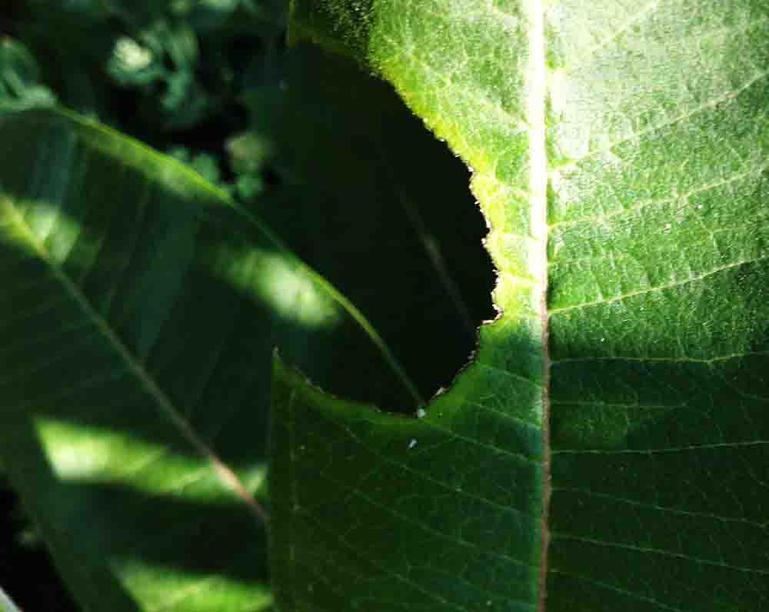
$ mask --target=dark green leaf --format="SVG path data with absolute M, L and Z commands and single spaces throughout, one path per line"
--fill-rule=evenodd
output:
M 86 610 L 259 610 L 268 608 L 262 509 L 266 409 L 272 348 L 276 345 L 325 384 L 355 396 L 360 380 L 378 380 L 382 389 L 367 389 L 397 404 L 413 402 L 413 389 L 379 336 L 357 310 L 328 283 L 297 260 L 254 218 L 235 207 L 223 194 L 182 165 L 102 127 L 59 112 L 33 111 L 0 117 L 0 272 L 5 290 L 0 300 L 0 452 L 7 475 L 38 523 L 59 568 Z

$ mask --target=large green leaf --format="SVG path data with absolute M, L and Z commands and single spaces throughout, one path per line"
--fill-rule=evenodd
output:
M 0 456 L 9 478 L 38 523 L 59 568 L 85 610 L 262 610 L 270 605 L 264 546 L 263 477 L 271 353 L 275 345 L 326 384 L 357 397 L 361 381 L 371 382 L 360 396 L 413 405 L 417 394 L 381 338 L 350 302 L 283 248 L 269 230 L 184 166 L 91 122 L 56 111 L 29 111 L 0 118 L 0 271 L 4 289 L 0 300 Z
M 295 0 L 294 38 L 309 38 L 355 58 L 392 82 L 411 108 L 474 169 L 472 185 L 491 227 L 487 243 L 500 276 L 494 298 L 501 317 L 481 328 L 478 354 L 448 392 L 435 397 L 421 420 L 398 417 L 325 395 L 279 363 L 276 367 L 271 484 L 274 515 L 271 531 L 273 574 L 280 607 L 285 611 L 398 610 L 760 610 L 769 606 L 769 377 L 769 234 L 767 192 L 769 141 L 769 8 L 764 0 L 646 2 L 561 0 Z

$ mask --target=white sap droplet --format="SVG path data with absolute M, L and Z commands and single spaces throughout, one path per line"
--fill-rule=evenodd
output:
M 426 416 L 426 412 L 423 408 L 419 408 L 416 412 L 417 419 L 418 418 L 423 418 Z
M 416 439 L 412 439 L 409 441 L 408 448 L 409 449 L 410 449 L 414 448 L 417 444 L 417 440 Z

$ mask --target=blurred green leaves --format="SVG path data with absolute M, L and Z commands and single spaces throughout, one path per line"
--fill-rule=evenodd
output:
M 9 37 L 1 37 L 0 42 L 0 112 L 11 110 L 18 110 L 27 107 L 52 105 L 55 101 L 55 95 L 40 82 L 40 71 L 36 61 L 27 48 L 20 42 Z
M 61 104 L 100 119 L 163 150 L 180 146 L 191 147 L 193 157 L 204 152 L 215 155 L 218 163 L 229 166 L 223 143 L 233 131 L 246 128 L 242 101 L 246 87 L 261 80 L 277 49 L 282 47 L 285 8 L 279 0 L 207 2 L 163 1 L 61 2 L 34 0 L 20 4 L 0 21 L 0 28 L 27 48 L 39 67 L 40 81 L 57 94 Z

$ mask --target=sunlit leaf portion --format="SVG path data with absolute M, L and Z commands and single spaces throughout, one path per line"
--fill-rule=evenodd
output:
M 286 610 L 336 611 L 557 610 L 759 610 L 769 606 L 769 535 L 766 528 L 769 472 L 769 236 L 767 188 L 769 145 L 769 7 L 757 0 L 718 3 L 695 0 L 650 3 L 517 0 L 295 0 L 293 37 L 310 39 L 355 58 L 392 82 L 411 108 L 473 168 L 473 189 L 491 226 L 487 244 L 499 273 L 495 299 L 501 318 L 481 329 L 477 358 L 419 419 L 402 419 L 324 395 L 291 370 L 277 365 L 271 491 L 275 512 L 272 534 L 272 562 L 279 604 Z
M 301 265 L 294 259 L 283 254 L 257 249 L 234 251 L 221 249 L 211 255 L 211 268 L 213 273 L 241 291 L 253 294 L 254 299 L 267 302 L 282 317 L 301 326 L 312 328 L 319 327 L 332 327 L 341 315 L 341 307 L 334 299 L 307 275 Z
M 268 590 L 258 585 L 232 579 L 224 572 L 203 577 L 195 573 L 181 572 L 172 567 L 155 566 L 142 559 L 129 559 L 119 561 L 116 565 L 116 571 L 123 577 L 128 589 L 136 592 L 136 600 L 158 602 L 150 609 L 161 610 L 180 610 L 192 612 L 220 612 L 224 610 L 236 612 L 270 611 L 274 610 L 272 597 Z M 199 592 L 206 592 L 205 597 L 195 596 Z
M 128 487 L 148 494 L 211 504 L 229 504 L 231 499 L 206 460 L 199 456 L 177 455 L 160 445 L 118 432 L 41 417 L 34 424 L 52 470 L 58 479 L 74 483 L 108 484 Z M 247 480 L 249 490 L 258 495 L 266 471 L 259 465 Z M 244 472 L 243 477 L 250 476 Z

